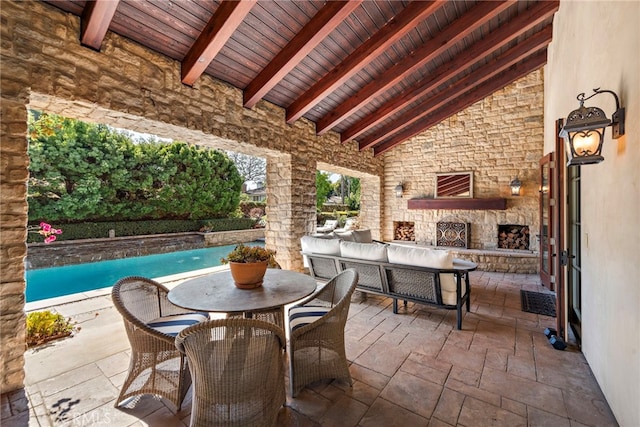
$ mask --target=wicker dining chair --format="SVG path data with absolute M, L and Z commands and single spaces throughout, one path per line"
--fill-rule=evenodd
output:
M 186 357 L 175 348 L 175 335 L 186 327 L 208 319 L 208 313 L 198 313 L 175 306 L 167 299 L 168 289 L 156 281 L 143 277 L 131 276 L 119 280 L 112 288 L 112 298 L 115 306 L 122 316 L 131 347 L 131 356 L 128 374 L 114 406 L 119 406 L 125 399 L 146 394 L 161 396 L 173 403 L 178 411 L 191 384 L 191 379 Z
M 341 379 L 352 383 L 345 352 L 344 333 L 351 297 L 358 282 L 358 273 L 353 269 L 348 269 L 331 279 L 326 285 L 305 301 L 289 309 L 289 324 L 290 332 L 288 358 L 289 356 L 290 386 L 291 396 L 295 397 L 305 386 L 313 382 L 325 379 Z
M 193 376 L 193 391 L 191 421 L 191 427 L 234 426 L 275 426 L 279 411 L 286 400 L 283 353 L 286 342 L 284 331 L 274 324 L 255 319 L 227 318 L 207 321 L 185 329 L 176 337 L 176 347 L 187 356 Z

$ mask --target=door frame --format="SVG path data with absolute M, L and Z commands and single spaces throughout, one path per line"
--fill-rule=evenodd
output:
M 566 230 L 567 224 L 566 209 L 568 201 L 566 197 L 566 154 L 564 146 L 564 140 L 559 135 L 565 120 L 561 118 L 556 120 L 555 133 L 556 137 L 555 146 L 555 198 L 556 196 L 554 223 L 556 243 L 555 247 L 557 256 L 554 259 L 554 268 L 556 299 L 556 328 L 560 336 L 567 340 L 565 327 L 566 323 L 567 304 L 566 291 L 565 287 L 567 270 L 566 261 Z

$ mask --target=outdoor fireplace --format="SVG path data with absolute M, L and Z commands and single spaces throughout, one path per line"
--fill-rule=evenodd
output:
M 415 227 L 414 222 L 400 221 L 394 221 L 394 240 L 405 241 L 415 241 Z
M 503 224 L 498 224 L 498 248 L 503 249 L 529 250 L 530 240 L 530 235 L 529 226 L 525 225 Z

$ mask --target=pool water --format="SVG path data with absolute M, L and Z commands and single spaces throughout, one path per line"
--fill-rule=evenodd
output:
M 30 302 L 112 286 L 116 281 L 124 277 L 137 275 L 152 278 L 182 273 L 221 265 L 220 258 L 226 256 L 236 245 L 228 245 L 215 247 L 127 258 L 72 265 L 30 270 L 26 271 L 26 302 Z M 264 246 L 264 242 L 251 242 L 247 245 L 258 246 Z

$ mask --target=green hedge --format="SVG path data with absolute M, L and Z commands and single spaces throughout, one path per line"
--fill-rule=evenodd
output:
M 197 220 L 170 220 L 91 222 L 68 224 L 50 224 L 55 228 L 60 228 L 64 232 L 56 237 L 58 241 L 109 237 L 109 230 L 115 230 L 115 237 L 157 234 L 204 231 L 225 231 L 250 229 L 255 227 L 256 221 L 249 218 L 225 218 L 223 219 Z M 42 242 L 44 238 L 37 233 L 29 233 L 27 242 Z M 38 224 L 29 224 L 37 229 Z
M 327 220 L 338 220 L 340 227 L 344 226 L 347 218 L 356 217 L 359 215 L 359 211 L 335 211 L 333 212 L 321 212 L 317 214 L 317 224 L 323 224 Z

